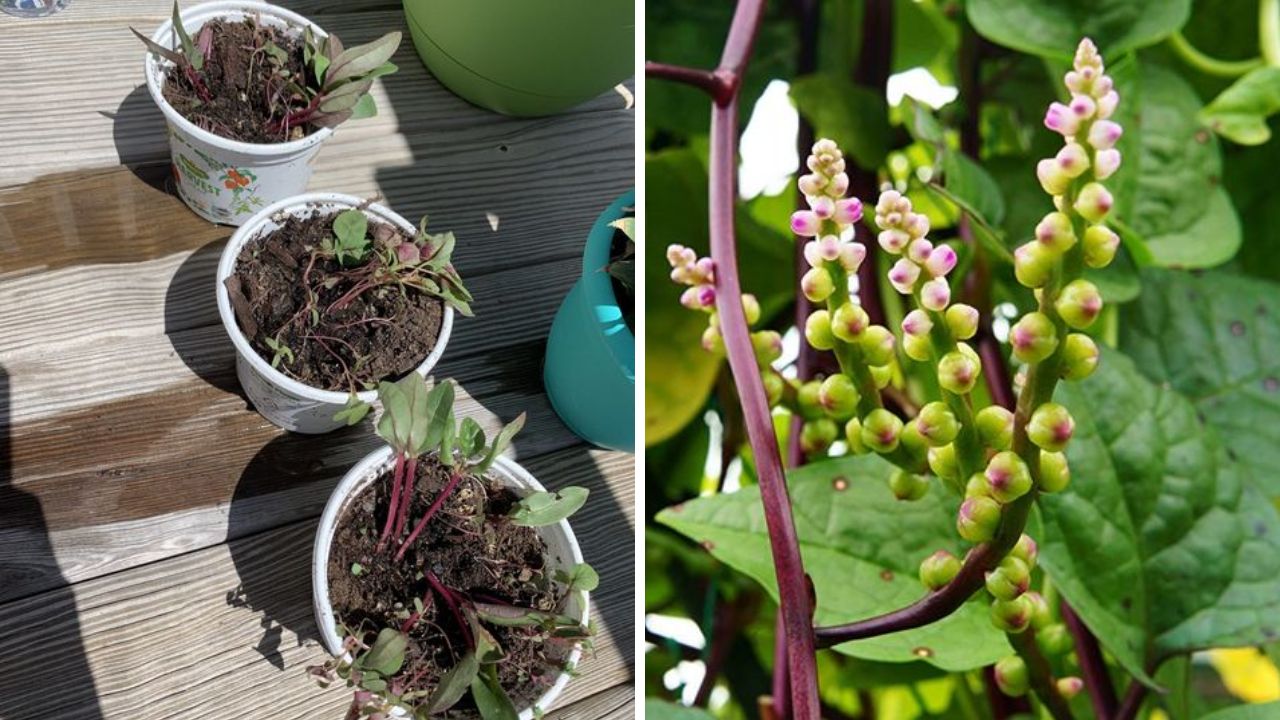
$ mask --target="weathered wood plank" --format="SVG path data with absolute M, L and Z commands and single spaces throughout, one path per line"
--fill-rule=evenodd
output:
M 322 659 L 311 618 L 309 560 L 315 522 L 305 521 L 218 546 L 0 605 L 0 708 L 0 716 L 10 720 L 45 717 L 51 702 L 58 718 L 229 718 L 259 717 L 294 718 L 340 717 L 345 698 L 339 690 L 318 691 L 304 675 L 303 668 Z M 601 632 L 595 655 L 582 663 L 583 677 L 571 682 L 563 702 L 566 707 L 603 689 L 629 682 L 632 674 L 633 570 L 630 460 L 613 454 L 571 449 L 529 463 L 536 473 L 554 485 L 584 483 L 595 491 L 575 524 L 589 561 L 601 570 L 602 584 L 594 596 L 595 616 Z
M 635 689 L 631 683 L 618 685 L 596 693 L 584 699 L 567 706 L 562 706 L 548 715 L 558 720 L 630 720 L 636 717 L 635 698 Z
M 142 16 L 115 13 L 89 22 L 75 19 L 83 10 L 76 8 L 48 21 L 27 22 L 3 18 L 6 42 L 0 44 L 0 62 L 5 68 L 6 102 L 0 106 L 0 122 L 7 128 L 0 140 L 0 154 L 7 160 L 0 169 L 0 187 L 25 182 L 41 174 L 63 170 L 163 162 L 169 157 L 163 117 L 143 85 L 143 47 L 127 30 L 131 23 L 147 34 L 167 16 L 167 11 L 150 12 Z M 432 77 L 415 54 L 402 13 L 395 9 L 337 14 L 319 12 L 309 15 L 315 22 L 344 38 L 348 45 L 366 41 L 392 30 L 402 30 L 406 37 L 394 59 L 401 70 L 376 82 L 372 93 L 379 108 L 379 116 L 343 125 L 320 153 L 314 187 L 322 187 L 324 167 L 358 156 L 367 138 L 382 138 L 397 132 L 436 136 L 469 132 L 516 139 L 522 130 L 550 123 L 564 128 L 582 116 L 620 114 L 626 103 L 618 93 L 608 92 L 565 116 L 552 119 L 514 119 L 483 111 L 451 94 Z M 402 165 L 423 159 L 415 141 L 391 146 Z M 92 72 L 48 72 L 48 58 L 56 58 L 63 68 L 93 68 Z M 497 141 L 492 147 L 514 148 L 514 142 Z M 91 8 L 100 3 L 81 2 Z

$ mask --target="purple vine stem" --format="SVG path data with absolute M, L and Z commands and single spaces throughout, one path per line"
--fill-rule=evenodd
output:
M 1064 621 L 1075 642 L 1083 680 L 1091 700 L 1095 715 L 1100 718 L 1112 718 L 1116 716 L 1118 701 L 1106 665 L 1096 638 L 1065 600 L 1061 604 L 1061 613 Z
M 746 431 L 755 456 L 763 505 L 777 580 L 788 671 L 791 716 L 805 720 L 815 720 L 820 717 L 811 600 L 800 552 L 779 449 L 742 306 L 734 229 L 738 91 L 764 11 L 764 0 L 738 0 L 718 69 L 708 72 L 646 62 L 646 75 L 689 83 L 706 91 L 712 98 L 709 194 L 709 224 L 711 256 L 715 264 L 717 305 L 729 366 L 739 394 Z

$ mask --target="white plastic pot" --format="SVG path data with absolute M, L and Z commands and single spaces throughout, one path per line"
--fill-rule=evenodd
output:
M 242 387 L 257 411 L 272 423 L 284 429 L 302 433 L 317 434 L 331 431 L 343 426 L 333 418 L 347 403 L 350 393 L 314 388 L 285 375 L 260 356 L 239 328 L 224 281 L 234 273 L 240 252 L 244 245 L 279 228 L 288 215 L 308 215 L 315 212 L 336 212 L 356 207 L 364 201 L 354 196 L 332 193 L 311 193 L 282 200 L 261 210 L 233 234 L 221 256 L 216 278 L 217 305 L 222 322 L 235 347 L 237 376 Z M 425 377 L 440 359 L 449 340 L 454 316 L 453 308 L 446 304 L 439 336 L 433 349 L 415 371 Z M 371 203 L 363 210 L 371 218 L 394 224 L 410 236 L 416 235 L 417 228 L 402 217 L 380 204 Z M 376 389 L 357 393 L 361 400 L 372 404 L 376 399 Z
M 331 494 L 321 518 L 314 545 L 312 565 L 313 585 L 313 601 L 317 624 L 324 647 L 335 656 L 342 652 L 342 644 L 330 599 L 327 570 L 332 542 L 339 522 L 348 507 L 364 489 L 393 467 L 394 455 L 391 447 L 384 447 L 367 456 L 351 469 Z M 535 528 L 547 547 L 549 566 L 552 570 L 568 570 L 584 561 L 579 546 L 567 519 L 552 525 Z M 522 495 L 545 491 L 544 487 L 521 465 L 500 455 L 487 473 Z M 549 710 L 570 679 L 569 672 L 562 672 L 551 687 L 530 707 L 522 710 L 519 715 L 520 720 L 531 720 L 536 710 L 543 712 Z M 590 596 L 585 590 L 570 595 L 563 614 L 587 624 Z M 575 647 L 568 658 L 569 667 L 575 666 L 581 658 L 580 648 Z
M 311 174 L 311 163 L 323 142 L 334 133 L 331 128 L 324 128 L 296 141 L 270 144 L 247 143 L 220 137 L 191 123 L 166 101 L 162 93 L 165 74 L 172 64 L 149 51 L 145 55 L 144 68 L 148 90 L 167 120 L 171 152 L 171 167 L 181 197 L 197 214 L 215 223 L 240 225 L 265 206 L 304 192 Z M 266 3 L 224 0 L 200 4 L 181 13 L 182 25 L 192 37 L 204 23 L 220 18 L 235 21 L 252 15 L 265 24 L 290 28 L 300 36 L 307 25 L 317 37 L 324 38 L 326 33 L 301 15 Z M 176 48 L 180 44 L 170 19 L 162 24 L 151 39 L 164 47 Z

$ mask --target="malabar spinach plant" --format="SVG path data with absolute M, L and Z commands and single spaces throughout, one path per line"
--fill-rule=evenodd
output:
M 1254 348 L 1275 345 L 1280 290 L 1242 275 L 1279 277 L 1270 258 L 1196 279 L 1168 268 L 1208 268 L 1230 259 L 1243 240 L 1235 216 L 1249 184 L 1223 174 L 1216 134 L 1243 144 L 1265 143 L 1280 58 L 1280 5 L 1258 2 L 1261 60 L 1218 62 L 1191 47 L 1206 36 L 1187 22 L 1190 3 L 1158 3 L 1126 21 L 1117 2 L 1066 19 L 1043 2 L 865 3 L 854 14 L 823 2 L 796 2 L 794 17 L 748 0 L 737 4 L 716 70 L 649 62 L 649 77 L 694 86 L 711 98 L 710 126 L 675 112 L 677 94 L 651 83 L 648 228 L 674 240 L 665 257 L 690 319 L 651 303 L 648 323 L 665 331 L 649 343 L 650 473 L 672 485 L 707 451 L 697 414 L 712 411 L 721 419 L 720 477 L 702 477 L 689 499 L 658 513 L 647 544 L 660 563 L 648 572 L 708 577 L 704 681 L 693 701 L 720 715 L 897 717 L 876 703 L 902 693 L 919 712 L 1004 719 L 1021 713 L 1128 720 L 1147 710 L 1190 718 L 1215 701 L 1191 700 L 1189 652 L 1243 646 L 1271 668 L 1280 585 L 1280 529 L 1267 472 L 1250 474 L 1264 447 L 1243 417 L 1271 427 L 1267 400 L 1227 408 L 1220 397 L 1280 391 L 1280 365 Z M 784 229 L 797 237 L 794 280 L 784 274 L 792 253 L 778 239 L 783 195 L 743 201 L 736 192 L 739 109 L 773 76 L 795 73 L 789 92 L 802 117 L 798 203 Z M 943 114 L 956 120 L 956 131 L 911 97 L 887 110 L 884 84 L 901 51 L 936 73 L 952 48 L 960 100 Z M 773 639 L 770 688 L 750 684 L 730 647 L 744 634 Z M 776 626 L 752 615 L 760 594 L 661 534 L 673 528 L 778 599 Z M 674 2 L 659 2 L 650 33 L 699 25 Z M 1169 70 L 1169 60 L 1240 80 L 1192 88 Z M 696 651 L 654 633 L 650 652 L 687 659 Z M 688 190 L 699 178 L 709 189 L 705 212 Z M 716 492 L 740 467 L 744 490 Z M 1258 293 L 1252 305 L 1227 288 L 1234 284 Z M 703 358 L 676 347 L 700 336 Z M 1167 38 L 1166 54 L 1134 51 Z M 992 43 L 1046 58 L 1029 61 Z M 706 217 L 707 253 L 695 227 Z M 756 43 L 763 68 L 748 67 Z M 932 682 L 948 672 L 945 696 Z M 1218 98 L 1203 106 L 1195 90 Z
M 324 687 L 340 679 L 355 690 L 348 717 L 386 717 L 397 708 L 412 717 L 427 718 L 447 711 L 468 694 L 484 720 L 511 720 L 518 712 L 498 680 L 498 665 L 507 659 L 503 648 L 488 627 L 520 628 L 528 639 L 569 650 L 574 645 L 590 646 L 591 630 L 576 619 L 554 612 L 517 606 L 448 586 L 430 567 L 421 568 L 420 577 L 427 585 L 426 596 L 415 598 L 397 626 L 372 629 L 343 627 L 343 655 L 308 670 Z M 376 431 L 395 451 L 388 507 L 376 551 L 394 554 L 390 560 L 398 564 L 465 478 L 481 478 L 524 425 L 524 413 L 502 428 L 490 443 L 476 420 L 454 416 L 454 384 L 448 380 L 430 388 L 421 376 L 414 372 L 397 382 L 381 382 L 377 392 L 382 411 Z M 405 670 L 411 632 L 423 622 L 427 606 L 439 602 L 465 641 L 465 648 L 452 648 L 456 663 L 429 688 L 423 686 L 425 669 L 413 674 Z M 502 521 L 529 528 L 556 524 L 581 508 L 588 494 L 584 487 L 567 487 L 555 492 L 531 492 L 516 502 Z M 419 462 L 437 461 L 449 470 L 449 478 L 409 531 Z M 599 576 L 588 564 L 580 563 L 555 575 L 562 607 L 572 593 L 595 590 Z M 370 407 L 354 400 L 338 417 L 357 423 Z M 365 569 L 354 566 L 350 571 L 359 578 Z

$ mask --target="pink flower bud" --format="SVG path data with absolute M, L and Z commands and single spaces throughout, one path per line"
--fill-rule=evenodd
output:
M 959 340 L 965 340 L 975 336 L 979 321 L 979 313 L 977 309 L 967 304 L 958 303 L 948 308 L 945 315 L 946 322 L 953 336 Z
M 922 286 L 920 294 L 920 302 L 927 309 L 940 312 L 944 310 L 950 302 L 951 293 L 946 278 L 938 277 L 927 282 Z
M 1038 162 L 1036 172 L 1041 185 L 1045 192 L 1051 195 L 1063 195 L 1070 186 L 1071 177 L 1062 169 L 1056 159 L 1043 159 Z
M 816 241 L 819 254 L 823 261 L 834 261 L 838 259 L 841 251 L 842 244 L 838 237 L 834 235 L 826 235 Z
M 880 246 L 887 252 L 895 255 L 900 254 L 912 238 L 905 231 L 895 228 L 890 228 L 880 232 L 877 237 Z
M 819 267 L 824 261 L 821 255 L 820 245 L 819 241 L 815 239 L 807 242 L 803 247 L 803 254 L 806 261 L 811 267 Z
M 1073 69 L 1065 74 L 1064 79 L 1064 83 L 1072 93 L 1076 93 L 1085 92 L 1084 81 L 1081 75 Z
M 1064 136 L 1074 136 L 1079 129 L 1079 118 L 1073 113 L 1069 107 L 1055 101 L 1049 106 L 1044 119 L 1044 123 L 1047 128 Z
M 701 339 L 701 344 L 705 351 L 715 353 L 723 352 L 724 348 L 722 335 L 717 327 L 709 326 L 703 333 Z
M 1065 699 L 1069 700 L 1079 694 L 1084 686 L 1082 679 L 1074 676 L 1059 678 L 1056 682 L 1056 686 L 1058 691 Z
M 1119 95 L 1115 90 L 1111 90 L 1098 99 L 1097 104 L 1097 117 L 1101 119 L 1107 119 L 1112 116 L 1119 102 Z
M 912 292 L 920 274 L 920 266 L 903 257 L 895 263 L 888 273 L 888 278 L 893 286 L 899 293 L 908 294 Z
M 803 237 L 812 237 L 817 235 L 821 226 L 820 218 L 814 211 L 798 210 L 792 214 L 791 221 L 791 230 L 797 235 Z
M 824 196 L 819 196 L 812 199 L 809 204 L 814 214 L 821 219 L 829 219 L 834 215 L 835 209 L 835 204 L 831 197 Z
M 927 272 L 934 277 L 942 277 L 948 274 L 956 265 L 958 258 L 955 250 L 950 245 L 939 245 L 933 249 L 924 265 Z
M 1047 248 L 1036 240 L 1019 246 L 1014 253 L 1014 266 L 1016 279 L 1023 285 L 1030 288 L 1038 288 L 1043 286 L 1047 283 L 1056 264 L 1056 256 Z
M 697 260 L 693 266 L 693 272 L 696 277 L 697 281 L 704 283 L 713 283 L 715 275 L 714 270 L 714 261 L 709 257 L 705 257 Z
M 853 273 L 858 270 L 865 258 L 866 252 L 866 248 L 860 243 L 849 242 L 841 244 L 839 261 L 842 267 L 849 273 Z
M 826 178 L 819 174 L 815 173 L 809 173 L 801 176 L 798 181 L 798 186 L 801 192 L 806 196 L 814 196 L 821 192 L 827 183 Z
M 929 256 L 933 249 L 933 245 L 929 240 L 921 238 L 910 243 L 907 248 L 906 257 L 916 263 L 922 265 L 928 260 Z
M 901 325 L 903 332 L 907 335 L 920 337 L 928 335 L 932 329 L 933 324 L 926 313 L 922 310 L 918 309 L 913 309 L 904 318 Z
M 1121 155 L 1118 149 L 1114 149 L 1099 150 L 1096 154 L 1095 175 L 1098 180 L 1104 180 L 1110 177 L 1119 167 L 1121 163 Z
M 1092 97 L 1084 94 L 1074 95 L 1071 101 L 1070 108 L 1073 114 L 1082 121 L 1092 118 L 1098 109 L 1097 104 Z
M 1109 75 L 1101 74 L 1094 80 L 1090 89 L 1090 94 L 1097 98 L 1105 95 L 1112 90 L 1114 86 L 1112 78 Z
M 1054 212 L 1046 215 L 1037 225 L 1035 229 L 1035 235 L 1038 242 L 1056 256 L 1060 255 L 1076 243 L 1077 239 L 1074 233 L 1071 218 L 1062 212 Z
M 929 233 L 930 224 L 927 216 L 921 213 L 910 213 L 904 218 L 903 228 L 914 238 L 922 238 Z
M 825 301 L 834 291 L 834 285 L 832 277 L 826 269 L 819 267 L 815 267 L 807 271 L 801 278 L 800 287 L 805 296 L 811 301 L 816 303 Z
M 677 267 L 687 265 L 694 263 L 696 259 L 696 255 L 693 250 L 682 245 L 678 244 L 672 244 L 668 246 L 666 255 L 668 261 L 673 267 Z
M 1074 205 L 1076 211 L 1091 222 L 1096 223 L 1102 221 L 1109 212 L 1113 204 L 1113 199 L 1109 191 L 1102 184 L 1095 182 L 1090 182 L 1081 189 Z
M 1015 357 L 1025 363 L 1038 363 L 1050 356 L 1057 347 L 1056 329 L 1051 320 L 1041 312 L 1031 312 L 1021 318 L 1010 330 L 1009 339 Z
M 683 306 L 689 309 L 700 310 L 713 306 L 715 302 L 716 297 L 714 288 L 709 285 L 699 285 L 688 288 L 681 295 L 680 301 Z
M 850 224 L 855 223 L 861 220 L 863 215 L 863 209 L 862 202 L 856 198 L 847 198 L 836 201 L 834 213 L 832 217 L 837 223 L 844 224 Z
M 396 251 L 397 259 L 402 263 L 413 264 L 418 262 L 421 256 L 419 247 L 411 242 L 403 242 L 396 246 Z
M 1114 258 L 1120 242 L 1119 236 L 1105 225 L 1092 225 L 1086 230 L 1083 242 L 1084 260 L 1089 267 L 1100 268 L 1107 266 Z
M 1065 175 L 1073 179 L 1084 173 L 1090 166 L 1088 151 L 1078 143 L 1072 142 L 1065 145 L 1057 154 L 1055 158 L 1058 166 Z
M 895 190 L 887 190 L 880 195 L 875 210 L 878 215 L 886 215 L 897 210 L 899 201 L 903 199 L 901 194 Z
M 1089 131 L 1088 138 L 1089 144 L 1098 150 L 1104 150 L 1112 148 L 1122 135 L 1123 129 L 1119 124 L 1108 120 L 1099 120 L 1092 125 Z
M 849 184 L 849 179 L 847 173 L 840 172 L 832 176 L 829 184 L 826 188 L 828 195 L 835 198 L 842 197 L 847 191 Z

